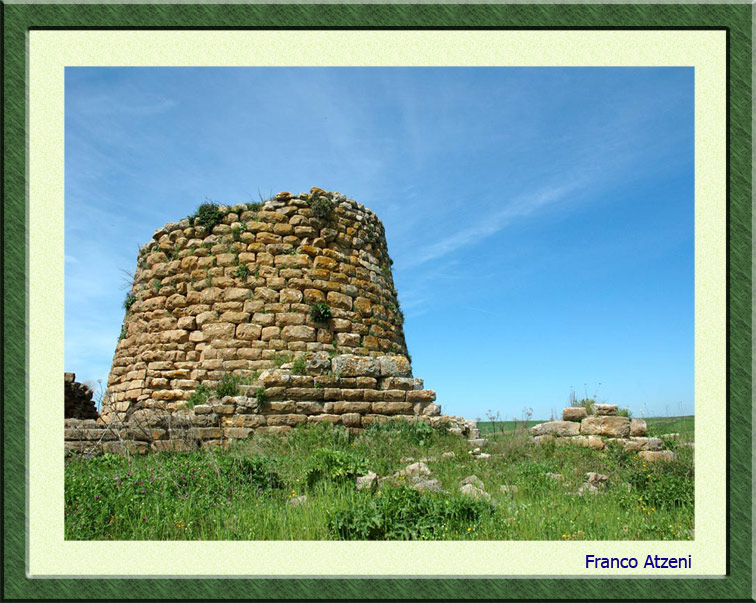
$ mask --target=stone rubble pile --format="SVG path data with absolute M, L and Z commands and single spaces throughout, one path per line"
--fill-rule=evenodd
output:
M 86 385 L 75 381 L 75 373 L 64 373 L 64 415 L 65 419 L 97 419 L 99 415 L 96 409 L 96 405 L 93 399 L 94 392 Z
M 595 404 L 590 415 L 584 407 L 564 408 L 561 421 L 552 421 L 536 425 L 531 428 L 531 441 L 538 443 L 553 441 L 558 444 L 568 443 L 585 446 L 598 450 L 606 448 L 608 442 L 620 442 L 627 451 L 637 451 L 646 460 L 652 461 L 661 460 L 671 460 L 675 458 L 674 452 L 664 449 L 664 442 L 661 438 L 649 437 L 647 425 L 644 420 L 618 416 L 618 405 Z

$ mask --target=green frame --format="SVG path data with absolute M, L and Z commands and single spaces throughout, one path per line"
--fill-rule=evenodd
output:
M 752 599 L 752 465 L 751 351 L 752 331 L 751 108 L 752 5 L 746 0 L 741 4 L 645 4 L 387 5 L 339 5 L 101 4 L 2 4 L 4 47 L 4 180 L 3 229 L 4 371 L 2 432 L 4 453 L 4 598 L 85 598 L 293 598 L 318 599 L 375 598 L 425 599 L 438 598 L 483 599 L 568 598 L 698 599 L 703 598 Z M 297 28 L 324 29 L 451 29 L 726 29 L 728 37 L 728 260 L 727 277 L 728 299 L 727 417 L 728 501 L 728 575 L 723 578 L 616 579 L 602 578 L 540 578 L 536 579 L 460 578 L 423 580 L 396 578 L 155 579 L 29 579 L 26 575 L 25 491 L 26 401 L 26 201 L 26 40 L 29 29 L 286 29 Z

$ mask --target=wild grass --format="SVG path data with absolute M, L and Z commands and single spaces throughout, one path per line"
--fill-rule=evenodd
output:
M 601 452 L 574 446 L 531 445 L 522 426 L 493 439 L 483 450 L 493 456 L 484 460 L 471 456 L 468 441 L 457 436 L 403 423 L 372 428 L 357 436 L 340 427 L 317 423 L 285 434 L 258 434 L 220 450 L 200 450 L 190 453 L 160 453 L 139 457 L 106 456 L 68 461 L 65 470 L 65 538 L 77 540 L 292 540 L 386 539 L 483 540 L 690 540 L 693 527 L 693 463 L 691 447 L 671 443 L 678 457 L 675 462 L 648 464 L 617 446 Z M 445 492 L 417 492 L 410 487 L 410 478 L 387 480 L 378 491 L 355 490 L 354 477 L 368 470 L 387 477 L 411 463 L 410 458 L 424 461 Z M 491 500 L 476 500 L 460 494 L 459 483 L 472 474 L 481 479 Z M 576 495 L 587 471 L 608 475 L 608 485 L 596 494 Z M 304 494 L 307 501 L 293 507 L 289 502 Z M 549 472 L 563 475 L 561 480 L 548 476 Z

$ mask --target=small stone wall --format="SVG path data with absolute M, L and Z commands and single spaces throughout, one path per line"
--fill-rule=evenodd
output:
M 64 417 L 67 419 L 97 419 L 99 415 L 96 409 L 96 405 L 93 399 L 94 392 L 86 385 L 75 381 L 75 373 L 64 373 Z
M 284 432 L 301 425 L 325 422 L 346 427 L 351 433 L 359 433 L 373 423 L 393 420 L 426 421 L 433 425 L 443 425 L 451 432 L 470 439 L 480 436 L 475 422 L 452 416 L 441 416 L 434 391 L 424 389 L 422 379 L 412 377 L 408 360 L 403 356 L 385 356 L 371 357 L 351 355 L 330 356 L 327 352 L 306 353 L 303 374 L 295 374 L 293 362 L 263 371 L 254 383 L 239 386 L 239 396 L 210 397 L 205 403 L 175 411 L 135 404 L 121 421 L 66 421 L 66 453 L 98 454 L 102 452 L 125 453 L 141 453 L 165 451 L 188 451 L 203 447 L 225 446 L 232 441 L 249 437 L 255 433 Z
M 675 456 L 673 452 L 664 450 L 664 442 L 661 438 L 648 437 L 647 423 L 642 419 L 633 419 L 618 415 L 618 405 L 594 404 L 593 414 L 589 415 L 585 407 L 572 407 L 563 409 L 562 421 L 552 421 L 536 425 L 531 428 L 532 441 L 538 443 L 553 441 L 559 444 L 577 444 L 599 450 L 606 448 L 608 442 L 620 442 L 625 450 L 638 452 L 647 460 L 671 459 Z

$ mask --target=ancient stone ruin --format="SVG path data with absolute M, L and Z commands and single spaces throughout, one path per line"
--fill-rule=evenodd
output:
M 559 444 L 574 444 L 601 450 L 607 447 L 608 442 L 619 442 L 626 450 L 639 452 L 640 456 L 649 461 L 675 459 L 674 451 L 664 450 L 664 441 L 660 438 L 648 437 L 647 423 L 642 419 L 633 419 L 623 416 L 618 416 L 618 405 L 593 404 L 591 415 L 585 407 L 572 407 L 563 409 L 562 421 L 552 421 L 536 425 L 531 428 L 532 441 L 539 443 L 554 441 Z
M 359 431 L 373 422 L 399 418 L 443 423 L 462 435 L 478 437 L 474 422 L 441 415 L 434 391 L 425 389 L 422 379 L 413 378 L 383 225 L 370 210 L 343 195 L 314 188 L 307 194 L 280 193 L 265 203 L 229 207 L 206 204 L 193 216 L 157 229 L 151 242 L 140 248 L 133 285 L 124 304 L 126 312 L 98 421 L 67 422 L 66 438 L 68 450 L 90 450 L 94 441 L 111 450 L 179 450 L 202 445 L 217 445 L 248 436 L 253 430 L 282 431 L 304 423 L 329 421 Z
M 65 419 L 97 419 L 98 415 L 95 402 L 93 399 L 94 392 L 89 386 L 75 381 L 75 373 L 64 373 L 64 415 Z

